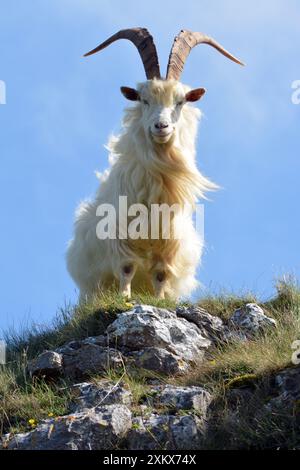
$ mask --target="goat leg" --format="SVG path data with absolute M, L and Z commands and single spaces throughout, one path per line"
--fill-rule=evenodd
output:
M 136 266 L 130 263 L 126 263 L 121 267 L 120 274 L 120 285 L 119 289 L 121 294 L 128 299 L 132 298 L 131 297 L 131 283 L 136 271 Z

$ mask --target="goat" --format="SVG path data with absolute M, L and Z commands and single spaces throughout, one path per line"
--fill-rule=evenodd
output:
M 202 112 L 189 104 L 200 99 L 206 93 L 204 88 L 191 89 L 179 81 L 186 58 L 195 45 L 204 43 L 214 47 L 228 58 L 242 65 L 240 61 L 229 53 L 213 39 L 201 33 L 182 31 L 175 39 L 170 53 L 166 79 L 161 78 L 157 53 L 152 37 L 145 28 L 121 30 L 84 56 L 92 55 L 119 39 L 128 39 L 138 48 L 146 73 L 147 81 L 139 84 L 137 88 L 121 87 L 121 91 L 125 98 L 135 102 L 135 106 L 126 109 L 121 134 L 110 138 L 109 144 L 111 167 L 104 175 L 94 201 L 83 201 L 77 210 L 74 237 L 69 244 L 67 252 L 67 266 L 70 274 L 79 287 L 81 300 L 85 300 L 96 293 L 111 286 L 117 280 L 122 294 L 130 299 L 131 289 L 146 290 L 160 298 L 188 296 L 197 285 L 195 274 L 202 253 L 203 243 L 193 226 L 192 215 L 197 199 L 204 196 L 206 191 L 216 189 L 215 185 L 198 171 L 196 164 L 196 153 L 195 144 L 198 121 Z M 128 205 L 142 204 L 148 208 L 155 204 L 172 206 L 176 204 L 185 209 L 171 214 L 171 236 L 163 239 L 161 232 L 157 238 L 122 238 L 119 231 L 116 238 L 99 239 L 96 232 L 99 219 L 97 208 L 104 204 L 113 206 L 118 212 L 120 195 L 127 197 Z M 174 236 L 176 226 L 182 229 L 180 238 Z

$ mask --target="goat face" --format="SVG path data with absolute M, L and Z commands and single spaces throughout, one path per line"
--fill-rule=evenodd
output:
M 122 86 L 121 91 L 126 98 L 132 101 L 137 101 L 141 109 L 142 123 L 145 133 L 150 139 L 159 144 L 165 144 L 173 139 L 180 121 L 182 108 L 188 102 L 193 102 L 198 100 L 205 94 L 205 89 L 201 88 L 191 90 L 186 86 L 175 80 L 164 80 L 154 79 L 138 85 L 138 90 Z

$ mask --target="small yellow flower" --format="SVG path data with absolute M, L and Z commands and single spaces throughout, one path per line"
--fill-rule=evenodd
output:
M 53 412 L 49 412 L 48 415 L 48 417 L 53 417 L 54 415 L 54 413 Z
M 215 360 L 211 360 L 208 362 L 212 365 L 215 365 L 216 363 L 216 361 Z
M 131 308 L 133 307 L 133 304 L 129 302 L 125 302 L 126 307 Z
M 37 424 L 37 421 L 36 420 L 32 418 L 33 419 L 29 419 L 28 422 L 28 424 L 32 427 L 30 428 L 35 428 Z

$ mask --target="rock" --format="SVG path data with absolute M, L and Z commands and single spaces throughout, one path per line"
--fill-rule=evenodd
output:
M 263 309 L 254 303 L 249 303 L 242 307 L 236 310 L 229 320 L 229 324 L 242 331 L 247 335 L 251 337 L 258 333 L 265 331 L 267 329 L 276 327 L 277 325 L 276 321 L 272 318 L 265 316 Z
M 206 425 L 204 421 L 196 416 L 190 415 L 184 415 L 186 416 L 174 417 L 171 421 L 171 430 L 173 438 L 174 444 L 173 450 L 186 450 L 184 449 L 193 450 L 200 449 L 202 445 L 204 436 L 206 432 Z
M 130 311 L 120 313 L 115 321 L 108 327 L 106 334 L 87 338 L 83 340 L 74 340 L 64 345 L 52 352 L 48 351 L 39 356 L 29 367 L 30 373 L 53 376 L 63 374 L 69 378 L 78 380 L 86 378 L 91 374 L 101 374 L 111 368 L 117 369 L 123 366 L 127 356 L 138 367 L 165 374 L 178 374 L 184 372 L 192 365 L 203 360 L 204 354 L 212 344 L 213 334 L 206 334 L 210 327 L 204 328 L 203 323 L 214 325 L 216 330 L 222 330 L 222 320 L 211 317 L 207 312 L 202 318 L 201 331 L 196 324 L 185 318 L 177 316 L 175 312 L 145 305 L 137 305 Z M 191 311 L 185 314 L 190 315 Z
M 108 340 L 107 336 L 103 335 L 101 335 L 97 336 L 89 337 L 82 341 L 83 344 L 95 344 L 99 346 L 107 347 L 108 345 Z
M 84 409 L 107 405 L 118 404 L 130 405 L 132 395 L 130 391 L 125 388 L 120 384 L 100 382 L 95 383 L 87 382 L 72 385 L 71 392 L 74 403 L 72 403 L 72 411 L 80 411 Z
M 34 430 L 27 433 L 5 436 L 3 447 L 10 450 L 14 449 L 39 450 L 95 450 L 112 449 L 116 448 L 120 440 L 124 437 L 131 427 L 131 412 L 125 405 L 108 405 L 78 413 L 73 414 L 54 419 L 48 419 L 37 426 Z
M 107 332 L 110 344 L 122 349 L 126 355 L 126 353 L 139 350 L 144 350 L 148 351 L 147 348 L 158 348 L 163 349 L 177 356 L 187 363 L 200 361 L 203 357 L 205 352 L 211 345 L 211 341 L 203 337 L 197 326 L 189 322 L 183 318 L 178 318 L 175 313 L 165 309 L 157 308 L 145 305 L 137 305 L 130 311 L 119 314 L 118 318 L 108 327 Z
M 149 347 L 138 351 L 134 351 L 128 356 L 134 359 L 134 367 L 137 367 L 168 375 L 172 375 L 179 374 L 186 371 L 189 367 L 188 363 L 184 361 L 181 357 L 174 354 L 164 349 L 156 347 Z
M 269 401 L 268 406 L 269 408 L 283 409 L 288 410 L 286 409 L 296 408 L 299 413 L 300 407 L 300 366 L 288 368 L 282 371 L 275 376 L 272 390 L 273 394 L 277 395 Z
M 228 334 L 227 329 L 223 322 L 221 318 L 211 315 L 205 310 L 200 307 L 196 306 L 191 306 L 187 307 L 181 306 L 176 309 L 177 316 L 184 318 L 190 322 L 196 324 L 199 329 L 204 337 L 210 339 L 214 343 L 218 342 L 218 340 L 225 341 L 227 340 Z
M 66 354 L 71 353 L 75 350 L 81 349 L 83 345 L 88 345 L 93 344 L 99 346 L 106 347 L 108 346 L 107 337 L 103 335 L 99 335 L 99 336 L 88 337 L 82 340 L 74 340 L 56 349 L 56 353 L 57 352 L 61 354 Z
M 161 415 L 153 414 L 146 418 L 138 417 L 132 419 L 132 428 L 129 432 L 126 441 L 126 447 L 130 450 L 160 450 L 169 448 L 171 436 L 170 435 L 170 417 L 167 415 Z
M 138 417 L 134 418 L 132 428 L 128 435 L 126 442 L 128 450 L 185 450 L 200 449 L 203 441 L 203 437 L 205 433 L 205 425 L 204 421 L 195 416 L 190 415 L 176 416 L 152 414 L 148 417 Z
M 155 387 L 149 392 L 150 398 L 149 402 L 156 406 L 165 405 L 177 411 L 180 410 L 192 410 L 196 411 L 205 419 L 208 407 L 212 400 L 211 394 L 204 389 L 196 386 L 184 387 L 169 385 Z
M 82 345 L 82 341 L 78 340 L 74 340 L 68 343 L 67 343 L 60 347 L 55 350 L 57 352 L 60 354 L 66 354 L 74 351 L 80 349 Z
M 63 362 L 64 374 L 69 377 L 78 379 L 86 377 L 93 373 L 96 374 L 102 373 L 110 369 L 118 369 L 124 365 L 123 358 L 121 353 L 115 349 L 107 347 L 100 346 L 90 343 L 86 344 L 82 342 L 80 348 L 66 352 L 63 356 Z
M 36 358 L 32 360 L 28 363 L 28 371 L 31 376 L 44 377 L 49 379 L 56 378 L 62 374 L 63 368 L 62 363 L 63 359 L 61 354 L 53 351 L 45 351 Z

